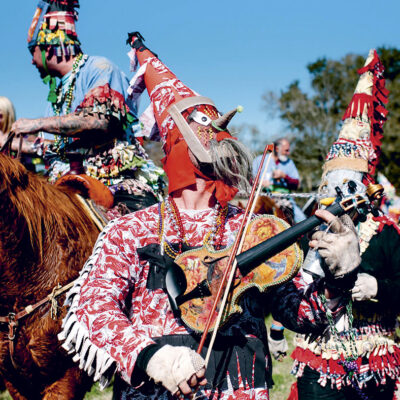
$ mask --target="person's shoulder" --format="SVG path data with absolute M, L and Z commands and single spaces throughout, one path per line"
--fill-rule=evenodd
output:
M 148 207 L 125 215 L 117 218 L 109 222 L 110 227 L 110 231 L 117 230 L 126 229 L 130 229 L 134 226 L 138 225 L 142 226 L 151 225 L 158 222 L 159 217 L 158 208 L 158 203 Z
M 112 70 L 119 70 L 119 67 L 107 58 L 102 56 L 88 56 L 87 63 L 87 65 L 96 68 L 100 70 L 107 70 L 105 71 Z

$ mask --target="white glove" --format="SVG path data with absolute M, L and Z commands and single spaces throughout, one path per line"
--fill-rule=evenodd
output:
M 284 338 L 280 340 L 276 340 L 272 339 L 268 334 L 268 341 L 269 349 L 271 354 L 276 360 L 281 361 L 286 355 L 286 353 L 288 349 L 288 344 L 286 340 L 286 338 Z
M 378 289 L 378 283 L 376 278 L 366 273 L 360 273 L 357 275 L 357 279 L 354 286 L 352 290 L 352 299 L 356 301 L 362 301 L 369 300 L 373 298 L 377 295 Z
M 150 359 L 147 365 L 146 372 L 156 383 L 160 383 L 174 395 L 181 388 L 177 387 L 182 383 L 187 381 L 194 375 L 200 372 L 205 366 L 205 361 L 200 355 L 190 348 L 182 346 L 177 346 L 165 345 L 155 353 Z M 196 376 L 200 380 L 205 376 L 202 374 L 204 376 Z
M 346 214 L 345 217 L 345 225 L 340 219 L 336 217 L 330 222 L 330 227 L 329 232 L 323 231 L 318 231 L 313 234 L 310 246 L 318 249 L 319 253 L 324 260 L 332 275 L 336 278 L 340 278 L 356 269 L 359 265 L 361 261 L 358 239 L 354 229 L 349 228 L 351 220 Z

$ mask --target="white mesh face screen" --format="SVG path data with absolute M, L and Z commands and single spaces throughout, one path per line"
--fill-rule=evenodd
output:
M 345 169 L 337 169 L 327 173 L 320 187 L 319 192 L 322 196 L 327 197 L 336 197 L 337 195 L 335 187 L 339 187 L 345 196 L 348 196 L 356 194 L 363 194 L 366 190 L 366 186 L 362 182 L 362 178 L 363 174 L 362 172 Z M 356 185 L 354 192 L 350 192 L 348 182 L 353 181 Z

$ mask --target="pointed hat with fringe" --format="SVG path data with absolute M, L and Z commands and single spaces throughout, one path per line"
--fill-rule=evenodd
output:
M 76 32 L 75 23 L 78 14 L 76 10 L 79 6 L 78 0 L 40 0 L 38 4 L 30 27 L 28 33 L 28 47 L 32 52 L 35 46 L 50 46 L 53 53 L 60 57 L 63 55 L 70 56 L 75 56 L 81 52 L 80 45 Z
M 343 117 L 343 125 L 340 131 L 338 139 L 331 147 L 324 165 L 324 175 L 330 171 L 338 169 L 346 169 L 363 172 L 368 181 L 372 182 L 376 167 L 379 161 L 381 142 L 383 135 L 383 127 L 388 112 L 384 105 L 388 103 L 388 91 L 385 87 L 385 80 L 383 76 L 384 68 L 375 50 L 371 49 L 363 68 L 358 71 L 360 77 L 351 101 Z

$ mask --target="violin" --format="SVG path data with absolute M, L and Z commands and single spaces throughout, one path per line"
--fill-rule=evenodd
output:
M 223 311 L 221 324 L 225 323 L 233 316 L 241 312 L 240 300 L 244 293 L 252 287 L 256 287 L 261 293 L 270 288 L 284 283 L 293 278 L 297 273 L 302 264 L 303 254 L 296 242 L 300 237 L 319 226 L 325 221 L 314 215 L 290 228 L 287 223 L 272 215 L 264 215 L 254 218 L 247 229 L 242 252 L 236 256 L 237 269 L 232 283 L 229 299 Z M 219 287 L 231 249 L 230 247 L 217 251 L 206 245 L 200 248 L 187 251 L 178 256 L 168 270 L 166 276 L 166 288 L 172 309 L 190 329 L 200 333 L 204 331 L 207 319 L 211 319 L 209 331 L 212 331 L 220 308 L 220 300 L 216 299 L 216 291 Z M 366 196 L 357 194 L 345 198 L 337 187 L 338 196 L 333 204 L 325 208 L 336 217 L 355 210 L 364 215 L 369 212 L 377 213 L 373 203 L 382 196 L 383 190 L 382 185 L 369 185 Z M 211 317 L 209 316 L 212 303 L 219 301 Z

